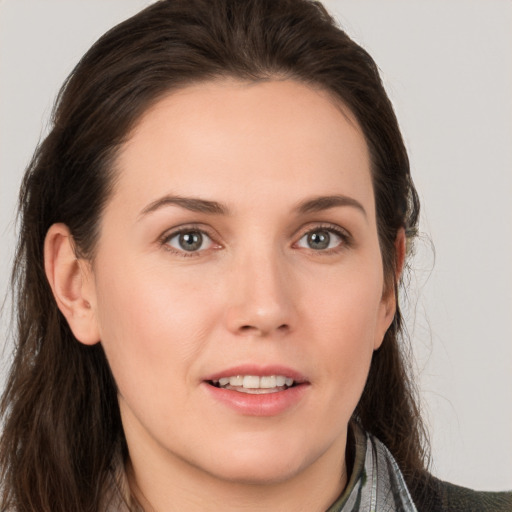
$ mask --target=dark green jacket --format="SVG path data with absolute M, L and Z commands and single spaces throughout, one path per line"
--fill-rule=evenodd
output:
M 492 512 L 505 511 L 512 512 L 512 492 L 490 492 L 476 491 L 463 487 L 439 480 L 431 476 L 427 478 L 424 486 L 420 486 L 419 491 L 413 498 L 419 512 Z

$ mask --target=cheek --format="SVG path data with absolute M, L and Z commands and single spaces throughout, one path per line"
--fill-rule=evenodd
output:
M 383 277 L 381 269 L 380 260 L 372 258 L 370 262 L 360 261 L 354 258 L 353 264 L 334 268 L 329 274 L 322 276 L 321 285 L 316 287 L 309 285 L 308 288 L 315 291 L 308 300 L 308 308 L 314 311 L 314 316 L 318 319 L 317 323 L 325 329 L 329 339 L 338 338 L 351 341 L 362 347 L 368 342 L 370 336 L 372 341 L 378 325 L 382 308 Z
M 323 354 L 325 368 L 328 373 L 324 376 L 333 383 L 333 400 L 346 400 L 355 407 L 364 386 L 374 350 L 375 339 L 380 335 L 380 324 L 382 312 L 382 291 L 383 281 L 376 265 L 377 271 L 372 271 L 370 266 L 366 266 L 360 270 L 353 268 L 346 272 L 341 273 L 324 282 L 329 284 L 324 293 L 315 295 L 310 302 L 309 310 L 310 324 L 314 326 L 315 331 L 312 335 L 318 345 L 318 353 Z M 343 389 L 348 393 L 338 392 Z
M 353 385 L 357 388 L 365 381 L 372 355 L 376 333 L 376 309 L 369 311 L 368 303 L 360 304 L 352 297 L 351 299 L 339 301 L 318 314 L 317 331 L 317 338 L 320 348 L 329 360 L 324 364 L 328 371 L 328 376 L 336 386 L 352 387 Z
M 154 268 L 146 268 L 136 263 L 130 266 L 103 265 L 98 280 L 98 317 L 102 343 L 120 391 L 127 387 L 134 390 L 146 388 L 153 382 L 171 388 L 177 382 L 182 382 L 188 378 L 188 370 L 201 351 L 206 339 L 212 317 L 207 298 L 201 295 L 205 292 L 189 281 L 185 283 Z

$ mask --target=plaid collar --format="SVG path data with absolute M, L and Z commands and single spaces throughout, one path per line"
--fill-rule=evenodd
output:
M 378 439 L 363 431 L 359 425 L 351 423 L 353 437 L 355 442 L 355 454 L 352 472 L 347 486 L 341 495 L 326 512 L 417 512 L 402 475 L 396 462 L 389 451 Z

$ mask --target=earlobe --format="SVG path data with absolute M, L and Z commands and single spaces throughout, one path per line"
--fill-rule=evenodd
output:
M 393 322 L 397 306 L 397 290 L 405 262 L 406 250 L 406 241 L 405 230 L 402 228 L 398 230 L 395 242 L 395 269 L 392 286 L 388 286 L 382 298 L 381 309 L 381 319 L 374 345 L 374 350 L 377 350 L 381 345 L 385 334 Z
M 66 319 L 75 337 L 81 342 L 88 345 L 92 345 L 99 342 L 99 331 L 95 314 L 95 293 L 92 272 L 88 263 L 83 260 L 77 259 L 73 243 L 73 239 L 68 227 L 64 224 L 60 223 L 51 226 L 46 235 L 44 247 L 44 256 L 45 272 L 57 304 L 60 310 Z

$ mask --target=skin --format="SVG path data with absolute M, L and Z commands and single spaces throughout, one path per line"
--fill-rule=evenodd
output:
M 364 387 L 373 351 L 379 347 L 395 312 L 394 294 L 385 291 L 367 144 L 354 117 L 326 93 L 293 81 L 246 83 L 224 80 L 195 85 L 169 94 L 146 112 L 119 153 L 116 164 L 119 176 L 102 218 L 100 235 L 93 263 L 75 259 L 68 228 L 60 223 L 51 227 L 46 240 L 45 265 L 54 294 L 77 339 L 86 344 L 102 343 L 119 389 L 119 402 L 130 455 L 129 477 L 135 493 L 148 510 L 268 510 L 325 511 L 346 485 L 345 455 L 347 426 Z M 300 372 L 307 380 L 307 388 L 298 401 L 279 414 L 264 417 L 244 414 L 216 401 L 206 389 L 206 376 L 247 362 L 256 365 L 280 364 Z M 191 211 L 185 204 L 155 204 L 167 195 L 216 201 L 226 212 Z M 188 252 L 180 248 L 177 227 L 205 233 L 200 250 Z M 297 207 L 318 197 L 335 195 L 351 198 L 347 204 L 316 205 L 312 212 Z M 307 233 L 330 235 L 329 249 L 311 248 Z

